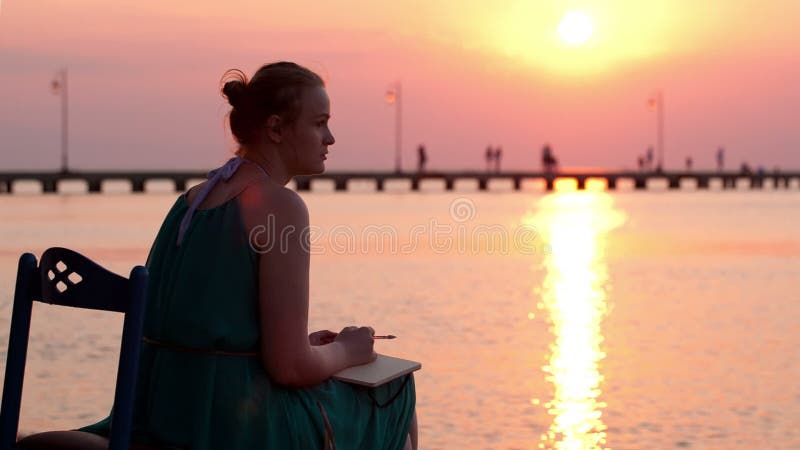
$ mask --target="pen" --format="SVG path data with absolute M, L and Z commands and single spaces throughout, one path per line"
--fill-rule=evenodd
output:
M 375 335 L 374 334 L 373 339 L 394 339 L 397 337 L 393 335 Z

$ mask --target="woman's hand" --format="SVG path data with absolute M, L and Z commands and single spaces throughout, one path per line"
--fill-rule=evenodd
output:
M 332 343 L 335 339 L 338 334 L 329 330 L 321 330 L 309 334 L 309 341 L 311 346 L 315 346 L 326 345 Z
M 373 361 L 378 357 L 374 350 L 374 330 L 370 327 L 359 327 L 351 326 L 345 328 L 335 337 L 334 341 L 343 345 L 346 350 L 352 366 L 365 364 Z

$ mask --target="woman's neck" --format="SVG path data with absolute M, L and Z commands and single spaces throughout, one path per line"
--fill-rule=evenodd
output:
M 246 151 L 242 158 L 251 161 L 259 166 L 269 175 L 273 182 L 277 183 L 284 186 L 290 181 L 293 175 L 290 174 L 283 162 L 276 158 L 269 158 L 264 156 L 261 152 L 255 151 Z

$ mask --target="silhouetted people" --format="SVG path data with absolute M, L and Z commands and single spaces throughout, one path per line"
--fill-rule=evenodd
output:
M 717 150 L 716 154 L 717 170 L 721 172 L 722 170 L 723 172 L 724 164 L 724 155 L 725 151 L 723 147 L 721 145 Z
M 752 175 L 752 170 L 747 162 L 743 162 L 741 165 L 740 170 L 741 175 Z
M 685 161 L 686 171 L 692 171 L 693 161 L 692 157 L 687 157 Z
M 494 152 L 495 172 L 499 173 L 500 171 L 502 156 L 502 148 L 498 146 L 495 150 Z
M 487 172 L 491 171 L 493 166 L 494 156 L 495 158 L 494 151 L 491 145 L 489 145 L 486 149 L 485 155 L 486 167 Z
M 545 144 L 542 150 L 542 166 L 545 173 L 552 173 L 556 171 L 558 162 L 553 153 L 551 148 L 550 148 L 549 144 Z
M 646 168 L 647 170 L 651 170 L 653 169 L 654 157 L 654 151 L 652 146 L 651 146 L 647 148 L 646 153 Z
M 418 172 L 424 172 L 425 170 L 425 166 L 427 162 L 427 154 L 425 146 L 421 143 L 418 148 Z

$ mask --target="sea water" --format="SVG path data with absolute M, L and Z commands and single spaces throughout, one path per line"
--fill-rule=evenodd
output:
M 369 324 L 380 334 L 396 334 L 399 339 L 375 342 L 378 352 L 423 362 L 416 378 L 421 449 L 531 449 L 800 448 L 800 245 L 800 194 L 797 190 L 678 192 L 481 192 L 468 190 L 376 193 L 355 188 L 355 192 L 303 192 L 311 217 L 310 331 Z M 141 194 L 0 194 L 0 370 L 4 368 L 17 260 L 22 252 L 40 253 L 51 245 L 72 248 L 126 277 L 133 265 L 143 264 L 164 216 L 178 194 L 165 192 Z M 122 322 L 119 314 L 76 310 L 37 303 L 34 307 L 20 427 L 21 433 L 77 427 L 105 417 L 111 406 Z

